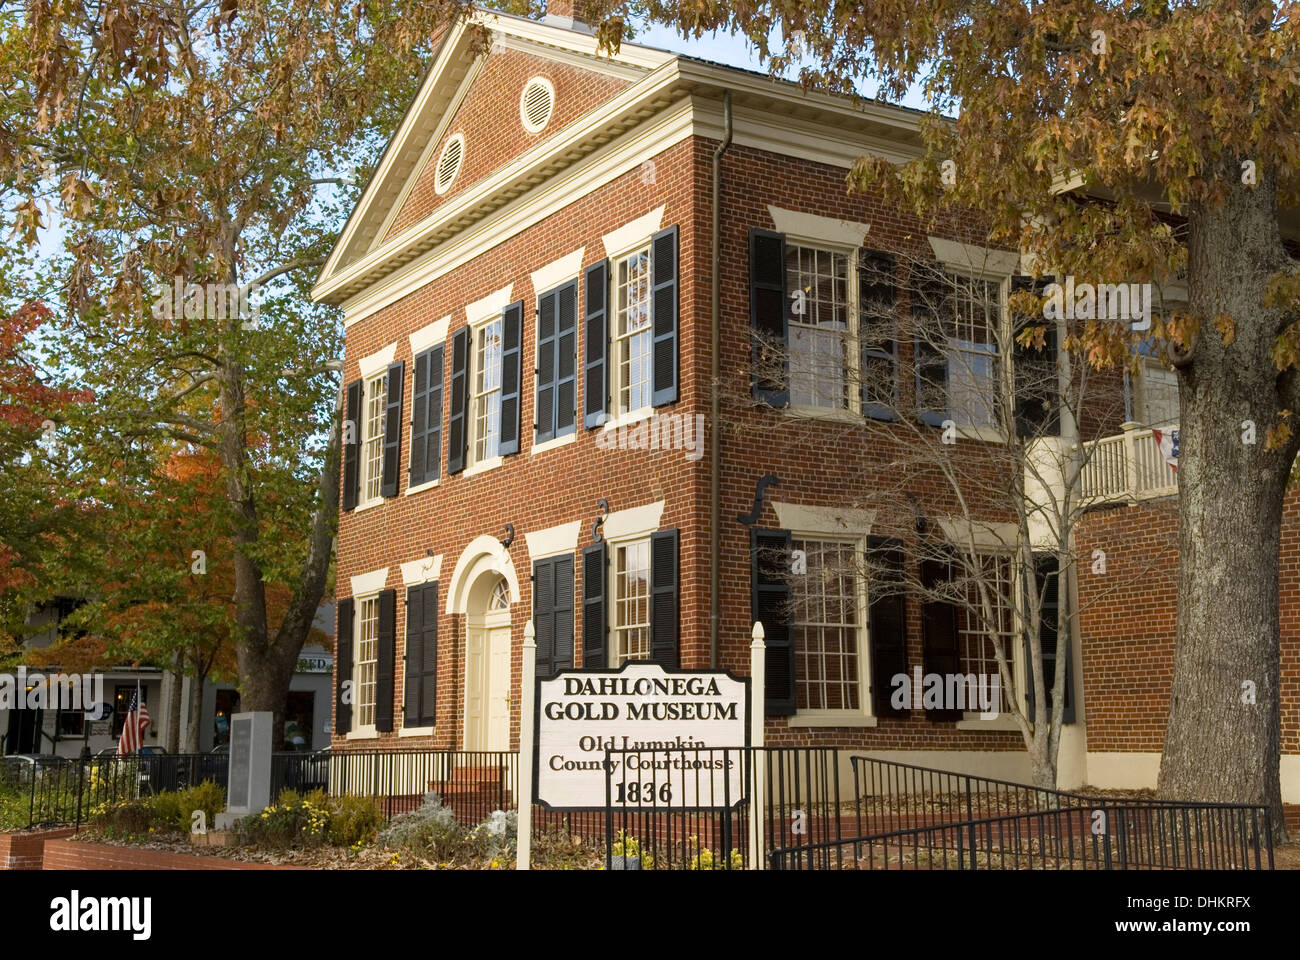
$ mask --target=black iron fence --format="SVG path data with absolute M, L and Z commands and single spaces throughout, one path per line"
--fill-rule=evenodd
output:
M 850 758 L 853 776 L 852 830 L 832 838 L 775 845 L 768 855 L 769 866 L 778 869 L 1273 869 L 1272 825 L 1265 806 L 1187 802 L 1091 796 L 859 756 Z

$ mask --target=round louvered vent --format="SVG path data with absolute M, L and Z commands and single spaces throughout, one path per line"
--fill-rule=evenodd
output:
M 447 141 L 437 161 L 434 186 L 436 194 L 443 194 L 448 190 L 458 173 L 463 160 L 465 148 L 465 140 L 463 134 L 456 134 Z
M 520 102 L 521 121 L 526 130 L 531 133 L 538 133 L 547 125 L 553 111 L 555 96 L 553 84 L 545 78 L 539 76 L 529 80 L 523 90 Z

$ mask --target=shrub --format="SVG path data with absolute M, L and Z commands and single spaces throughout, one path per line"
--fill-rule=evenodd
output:
M 331 815 L 328 830 L 328 842 L 334 845 L 349 847 L 370 842 L 383 825 L 383 813 L 373 797 L 345 796 L 325 798 Z M 315 794 L 309 794 L 308 803 L 311 797 Z
M 91 825 L 101 829 L 110 834 L 123 834 L 127 835 L 146 834 L 153 824 L 155 816 L 154 797 L 142 797 L 102 804 L 92 812 Z
M 217 815 L 226 808 L 226 790 L 214 781 L 208 780 L 179 792 L 177 817 L 173 822 L 182 830 L 187 832 L 191 829 L 193 812 L 200 809 L 204 812 L 207 824 L 211 830 Z
M 317 846 L 326 842 L 329 823 L 329 810 L 301 798 L 267 807 L 260 814 L 244 818 L 237 823 L 235 829 L 236 837 L 240 843 L 276 848 Z
M 697 837 L 691 836 L 688 840 L 686 846 L 687 859 L 686 864 L 686 870 L 707 870 L 724 869 L 724 865 L 717 861 L 711 849 L 706 847 L 702 848 Z M 743 857 L 736 848 L 732 848 L 728 857 L 730 870 L 742 870 L 744 866 Z
M 456 818 L 451 808 L 442 805 L 440 797 L 435 793 L 425 793 L 421 806 L 415 810 L 395 817 L 378 836 L 378 844 L 383 847 L 436 860 L 447 860 L 463 854 L 469 832 Z

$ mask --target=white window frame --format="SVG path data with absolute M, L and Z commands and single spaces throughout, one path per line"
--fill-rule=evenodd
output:
M 355 611 L 352 642 L 352 727 L 349 738 L 377 738 L 377 728 L 374 721 L 377 710 L 377 682 L 379 591 L 354 597 Z M 373 664 L 374 678 L 370 686 L 374 693 L 374 698 L 370 704 L 371 721 L 368 725 L 361 722 L 362 712 L 361 691 L 364 687 L 360 669 L 366 663 Z M 369 603 L 373 603 L 375 632 L 373 640 L 375 656 L 373 660 L 362 660 L 361 656 L 365 618 L 363 612 Z
M 609 553 L 608 566 L 608 626 L 607 637 L 608 649 L 607 662 L 610 669 L 618 669 L 624 662 L 618 636 L 619 573 L 618 564 L 618 550 L 622 548 L 644 544 L 646 553 L 646 621 L 645 625 L 647 642 L 646 659 L 650 657 L 653 642 L 652 627 L 652 604 L 653 586 L 651 579 L 653 574 L 650 530 L 607 541 Z
M 607 314 L 608 320 L 607 361 L 609 365 L 611 410 L 607 410 L 606 429 L 651 416 L 653 406 L 653 233 L 623 248 L 610 256 L 609 296 Z M 645 329 L 635 334 L 622 335 L 618 333 L 620 321 L 619 295 L 620 285 L 619 275 L 622 266 L 627 260 L 644 251 L 646 258 L 647 269 L 646 286 L 646 303 L 649 319 Z M 625 387 L 620 352 L 622 344 L 630 341 L 635 336 L 646 336 L 648 344 L 646 359 L 649 368 L 646 383 L 647 403 L 625 410 L 621 409 L 621 396 Z
M 1010 636 L 1004 638 L 1004 652 L 1009 662 L 1010 672 L 1017 691 L 1023 695 L 1026 691 L 1023 649 L 1016 646 L 1023 643 L 1024 634 L 1018 601 L 1011 599 L 1007 613 L 1010 621 Z M 1014 597 L 1019 596 L 1023 585 L 1022 573 L 1014 549 L 979 546 L 976 553 L 980 558 L 997 557 L 1010 565 L 1009 587 Z M 998 718 L 984 718 L 979 709 L 963 711 L 963 722 L 994 723 L 1011 720 L 1012 691 L 1003 686 L 1000 690 L 1001 702 L 995 706 Z M 977 672 L 970 669 L 966 649 L 967 633 L 964 622 L 974 615 L 969 608 L 975 601 L 968 598 L 959 613 L 963 622 L 958 624 L 959 652 L 959 668 L 963 674 Z M 987 632 L 980 626 L 982 642 L 989 642 Z M 990 662 L 997 671 L 996 653 Z M 970 583 L 970 590 L 977 590 L 976 584 Z M 971 559 L 967 552 L 964 560 Z
M 501 394 L 504 376 L 504 311 L 497 311 L 484 316 L 470 325 L 469 355 L 466 364 L 467 386 L 465 476 L 472 475 L 501 465 L 504 459 L 499 450 L 500 397 L 498 397 L 497 415 L 498 429 L 497 441 L 498 453 L 493 456 L 480 458 L 477 449 L 480 438 L 478 406 L 481 398 L 487 395 L 478 391 L 478 382 L 481 371 L 480 364 L 479 339 L 493 323 L 497 323 L 502 341 L 498 349 L 500 368 L 495 392 Z
M 363 404 L 363 439 L 360 458 L 361 480 L 358 507 L 373 505 L 383 500 L 382 491 L 383 453 L 385 438 L 384 430 L 386 419 L 386 389 L 387 371 L 385 370 L 363 380 L 362 390 Z M 372 446 L 377 447 L 378 453 L 377 458 L 371 455 Z M 377 400 L 378 410 L 377 415 L 371 410 Z M 373 485 L 376 492 L 370 496 L 370 489 Z
M 842 419 L 860 419 L 862 415 L 860 392 L 855 386 L 859 383 L 860 369 L 859 326 L 859 264 L 860 249 L 831 241 L 794 235 L 786 235 L 787 259 L 789 248 L 808 249 L 846 258 L 845 296 L 846 326 L 841 333 L 846 355 L 844 374 L 845 406 L 830 407 L 817 404 L 798 404 L 792 401 L 786 408 L 789 414 L 803 418 Z M 792 299 L 796 291 L 786 274 L 791 287 L 788 293 Z M 793 369 L 790 375 L 793 383 Z
M 871 682 L 872 670 L 869 624 L 868 587 L 858 563 L 867 549 L 867 533 L 808 529 L 790 529 L 791 541 L 812 541 L 850 545 L 855 562 L 854 576 L 855 598 L 858 619 L 856 633 L 857 659 L 858 709 L 798 709 L 789 721 L 791 726 L 876 726 L 876 718 L 873 711 Z M 797 682 L 798 670 L 796 664 L 796 703 L 798 699 Z M 795 630 L 792 617 L 791 630 Z M 796 646 L 796 662 L 799 654 Z

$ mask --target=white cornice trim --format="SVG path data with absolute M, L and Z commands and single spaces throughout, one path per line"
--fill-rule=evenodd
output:
M 1001 278 L 1014 275 L 1020 267 L 1021 253 L 1000 250 L 929 236 L 929 241 L 936 258 L 945 266 L 963 273 Z
M 621 540 L 647 535 L 658 530 L 662 513 L 666 502 L 661 500 L 656 502 L 637 507 L 629 508 L 610 513 L 601 527 L 601 533 L 608 540 Z
M 427 349 L 445 341 L 448 333 L 451 317 L 450 315 L 424 327 L 408 336 L 411 352 L 413 358 Z
M 648 239 L 655 233 L 659 231 L 666 205 L 662 205 L 648 213 L 627 223 L 602 237 L 603 246 L 607 257 L 613 257 Z
M 353 597 L 360 597 L 375 594 L 384 589 L 387 579 L 389 568 L 385 567 L 363 574 L 352 576 L 350 580 Z
M 513 282 L 481 299 L 468 304 L 465 309 L 468 324 L 473 326 L 499 315 L 511 301 Z
M 396 342 L 392 342 L 378 351 L 362 358 L 358 361 L 361 377 L 368 380 L 384 371 L 395 360 Z
M 973 546 L 978 549 L 1000 550 L 1014 550 L 1017 545 L 1019 533 L 1019 525 L 1013 522 L 983 521 L 968 520 L 960 518 L 937 518 L 946 537 L 959 548 Z
M 530 559 L 534 560 L 567 553 L 573 553 L 576 549 L 577 541 L 583 522 L 579 520 L 536 531 L 524 533 Z
M 432 557 L 425 557 L 400 564 L 401 571 L 404 587 L 439 580 L 443 557 L 439 554 Z
M 578 249 L 531 273 L 531 278 L 534 296 L 539 295 L 577 277 L 581 270 L 585 246 Z
M 784 234 L 789 238 L 810 243 L 827 243 L 856 248 L 861 247 L 870 228 L 869 224 L 821 216 L 804 212 L 785 209 L 769 204 L 767 208 L 777 231 Z
M 813 506 L 773 501 L 773 506 L 781 528 L 797 532 L 863 536 L 869 534 L 877 510 L 841 507 Z

